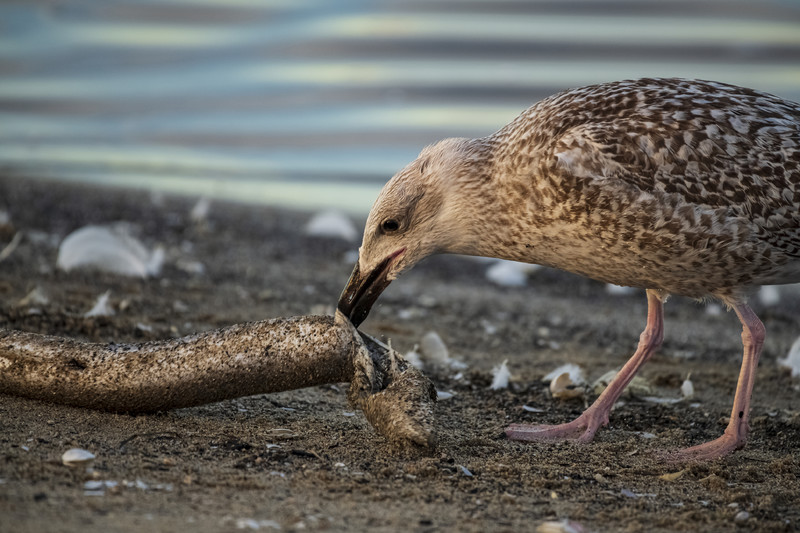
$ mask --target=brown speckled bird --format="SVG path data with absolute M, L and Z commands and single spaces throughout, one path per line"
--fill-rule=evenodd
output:
M 761 285 L 800 282 L 800 105 L 769 94 L 716 82 L 676 79 L 643 79 L 602 84 L 565 91 L 540 101 L 493 135 L 476 139 L 448 139 L 428 147 L 385 185 L 369 214 L 358 261 L 338 306 L 358 326 L 385 287 L 402 272 L 432 253 L 452 253 L 486 256 L 547 265 L 613 284 L 647 288 L 648 318 L 636 352 L 592 406 L 573 422 L 552 426 L 511 425 L 505 434 L 518 440 L 574 439 L 587 443 L 608 420 L 609 411 L 623 390 L 663 339 L 663 302 L 669 294 L 719 299 L 735 311 L 743 326 L 744 356 L 729 425 L 719 439 L 675 453 L 677 460 L 704 460 L 720 457 L 744 445 L 748 430 L 749 407 L 755 372 L 765 333 L 764 326 L 745 301 L 749 292 Z

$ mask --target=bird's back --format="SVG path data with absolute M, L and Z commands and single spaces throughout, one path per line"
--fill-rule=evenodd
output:
M 530 222 L 538 227 L 559 228 L 562 241 L 552 234 L 552 252 L 543 262 L 613 282 L 663 289 L 692 296 L 731 295 L 758 284 L 800 282 L 800 105 L 765 93 L 720 83 L 677 79 L 644 79 L 598 85 L 567 91 L 541 101 L 491 137 L 497 143 L 493 161 L 500 174 L 530 177 L 532 201 L 541 208 Z M 577 247 L 570 254 L 570 241 Z M 604 260 L 602 253 L 614 255 Z

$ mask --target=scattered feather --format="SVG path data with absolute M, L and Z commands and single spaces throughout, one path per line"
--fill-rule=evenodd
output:
M 466 467 L 462 465 L 458 465 L 459 469 L 460 469 L 461 473 L 467 477 L 473 477 L 473 475 Z
M 50 304 L 50 299 L 41 287 L 37 286 L 29 292 L 25 297 L 18 301 L 17 305 L 21 307 L 36 306 L 44 306 Z
M 349 218 L 339 211 L 326 211 L 315 214 L 306 225 L 305 230 L 306 234 L 312 236 L 323 237 L 340 238 L 349 241 L 354 241 L 358 236 L 358 232 Z
M 4 247 L 0 252 L 0 262 L 1 262 L 8 258 L 16 249 L 22 240 L 22 232 L 16 232 L 13 237 L 9 244 Z
M 235 522 L 236 529 L 250 530 L 271 529 L 278 530 L 282 529 L 280 524 L 273 520 L 257 520 L 249 518 L 238 518 Z
M 540 413 L 545 412 L 545 410 L 540 408 L 532 407 L 527 405 L 523 405 L 522 408 L 524 411 L 529 412 Z
M 682 383 L 680 390 L 681 390 L 681 394 L 683 399 L 691 399 L 694 395 L 694 387 L 692 382 L 690 379 L 691 374 L 690 373 Z
M 641 396 L 637 398 L 650 403 L 666 405 L 674 404 L 683 401 L 683 398 L 671 398 L 651 396 Z
M 800 376 L 800 336 L 793 343 L 786 358 L 778 360 L 780 366 L 790 369 L 792 378 Z
M 59 247 L 57 266 L 63 270 L 68 271 L 78 268 L 92 268 L 107 272 L 128 276 L 144 278 L 150 276 L 157 276 L 160 272 L 164 259 L 164 249 L 159 247 L 152 253 L 137 239 L 132 234 L 130 225 L 123 223 L 102 226 L 91 225 L 78 229 L 66 237 Z
M 684 475 L 688 471 L 685 469 L 679 471 L 665 474 L 659 476 L 659 479 L 670 482 L 675 481 Z
M 500 364 L 494 367 L 492 371 L 493 379 L 490 388 L 492 390 L 498 390 L 508 388 L 510 376 L 510 372 L 507 365 L 507 359 Z
M 449 391 L 442 391 L 436 390 L 437 396 L 437 400 L 446 400 L 451 398 L 455 395 L 453 392 Z
M 201 224 L 207 221 L 211 205 L 210 199 L 206 197 L 201 197 L 193 207 L 190 212 L 190 218 L 193 223 L 197 224 Z
M 776 305 L 780 302 L 781 298 L 779 287 L 774 285 L 766 285 L 761 287 L 758 293 L 758 298 L 761 304 L 766 307 L 770 307 Z
M 490 336 L 495 335 L 498 331 L 498 327 L 485 319 L 481 319 L 481 325 L 483 328 L 485 334 Z
M 88 312 L 83 315 L 87 318 L 102 316 L 112 316 L 116 313 L 113 308 L 109 303 L 109 298 L 112 291 L 108 290 L 106 292 L 99 296 L 94 305 Z
M 416 368 L 422 370 L 423 368 L 423 364 L 419 354 L 417 350 L 419 346 L 415 346 L 414 350 L 407 352 L 404 356 L 405 360 L 410 364 Z
M 538 269 L 539 265 L 504 260 L 495 261 L 486 271 L 486 278 L 497 285 L 509 287 L 518 287 L 526 285 L 528 275 Z
M 543 377 L 542 381 L 546 383 L 552 382 L 555 379 L 565 373 L 568 373 L 571 381 L 576 384 L 582 384 L 586 382 L 582 369 L 577 365 L 572 363 L 568 363 L 560 366 Z

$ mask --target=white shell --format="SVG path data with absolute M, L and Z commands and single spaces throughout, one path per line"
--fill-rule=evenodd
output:
M 585 394 L 583 388 L 572 380 L 568 372 L 565 372 L 560 375 L 550 382 L 550 390 L 553 398 L 560 399 L 568 399 L 581 397 Z
M 540 267 L 538 265 L 518 262 L 505 260 L 499 260 L 490 266 L 486 272 L 486 278 L 490 281 L 500 286 L 515 287 L 526 286 L 528 275 Z
M 420 341 L 420 355 L 423 356 L 426 363 L 442 366 L 446 365 L 450 363 L 450 358 L 448 350 L 444 342 L 438 334 L 434 331 L 429 331 L 424 335 Z
M 647 379 L 635 375 L 623 391 L 623 394 L 640 398 L 652 395 L 654 391 L 652 386 Z M 602 393 L 616 376 L 619 371 L 613 370 L 604 374 L 592 384 L 592 389 L 596 395 Z
M 62 456 L 62 464 L 69 466 L 90 466 L 96 458 L 94 454 L 84 449 L 77 448 L 73 448 L 66 451 Z
M 150 276 L 157 276 L 160 272 L 164 257 L 164 250 L 159 248 L 151 253 L 140 241 L 133 236 L 129 225 L 124 223 L 107 225 L 89 225 L 75 231 L 66 237 L 59 247 L 57 266 L 63 270 L 68 271 L 78 268 L 91 268 L 127 276 L 144 278 Z
M 358 232 L 349 218 L 343 213 L 336 211 L 324 211 L 314 215 L 305 227 L 306 234 L 312 236 L 340 238 L 349 241 L 354 241 L 358 236 Z

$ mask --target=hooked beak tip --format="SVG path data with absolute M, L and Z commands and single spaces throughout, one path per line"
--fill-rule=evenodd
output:
M 389 277 L 391 267 L 405 251 L 404 247 L 388 256 L 372 270 L 366 273 L 361 273 L 358 261 L 355 265 L 347 284 L 340 296 L 337 307 L 351 322 L 355 327 L 359 326 L 367 317 L 376 300 L 391 281 Z

